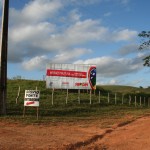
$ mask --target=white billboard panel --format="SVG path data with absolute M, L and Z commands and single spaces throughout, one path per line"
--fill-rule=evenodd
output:
M 96 89 L 96 65 L 77 64 L 47 64 L 46 69 L 46 87 L 48 88 L 65 89 Z

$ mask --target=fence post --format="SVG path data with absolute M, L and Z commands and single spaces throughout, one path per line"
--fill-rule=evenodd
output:
M 53 101 L 54 89 L 53 87 L 52 92 L 52 106 L 54 104 Z
M 108 104 L 110 101 L 109 92 L 108 95 Z
M 131 96 L 129 94 L 129 107 L 131 104 Z
M 67 90 L 66 101 L 66 105 L 68 101 L 68 88 Z
M 122 94 L 122 106 L 124 103 L 124 94 Z
M 18 103 L 18 99 L 20 94 L 20 87 L 19 85 L 18 94 L 16 98 L 16 105 Z
M 80 89 L 78 89 L 78 101 L 80 105 Z
M 141 105 L 141 95 L 140 97 L 140 107 Z
M 115 92 L 115 106 L 117 103 L 117 94 Z
M 136 99 L 136 95 L 135 98 L 135 106 L 136 108 L 136 103 L 137 103 Z
M 90 90 L 90 105 L 92 103 L 91 100 L 91 96 L 92 90 Z
M 101 101 L 100 96 L 100 90 L 99 93 L 99 105 Z
M 148 98 L 148 108 L 150 103 L 150 98 Z

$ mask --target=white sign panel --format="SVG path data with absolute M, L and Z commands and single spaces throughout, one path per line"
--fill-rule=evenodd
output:
M 25 97 L 24 102 L 24 106 L 34 106 L 38 107 L 39 105 L 40 91 L 36 90 L 25 90 Z
M 32 99 L 31 98 L 35 99 L 39 99 L 40 95 L 40 91 L 36 90 L 25 90 L 25 98 L 26 98 L 30 99 L 28 98 Z
M 89 65 L 81 64 L 83 65 L 75 64 L 47 64 L 46 69 L 46 87 L 48 88 L 65 89 L 96 89 L 96 66 L 94 65 Z
M 32 99 L 28 99 L 24 100 L 24 106 L 32 106 L 39 107 L 39 100 L 35 101 L 35 99 L 31 100 Z

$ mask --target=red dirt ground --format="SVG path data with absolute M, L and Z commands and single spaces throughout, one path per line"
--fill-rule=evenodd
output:
M 116 124 L 108 128 L 101 126 L 99 121 L 97 120 L 90 122 L 83 121 L 68 123 L 59 122 L 46 124 L 38 124 L 28 125 L 18 122 L 17 123 L 2 119 L 0 119 L 0 150 L 150 150 L 150 117 L 146 116 L 135 120 L 127 122 Z

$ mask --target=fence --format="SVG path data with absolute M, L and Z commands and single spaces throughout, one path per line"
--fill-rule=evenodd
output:
M 100 104 L 105 105 L 103 104 L 116 105 L 121 105 L 138 106 L 150 106 L 150 98 L 149 94 L 138 94 L 126 93 L 128 94 L 123 93 L 119 93 L 105 92 L 98 90 L 92 91 L 94 90 L 62 90 L 64 89 L 58 90 L 50 89 L 46 89 L 41 91 L 41 102 L 39 103 L 44 103 L 49 105 L 70 104 L 72 103 L 77 104 L 91 104 L 89 105 L 96 104 Z M 13 88 L 12 91 L 9 91 L 8 94 L 13 96 L 9 96 L 14 99 L 17 105 L 18 101 L 23 101 L 24 99 L 24 91 L 27 89 L 21 89 L 21 87 L 19 85 L 17 90 L 17 87 Z M 41 90 L 36 86 L 37 87 L 31 89 L 36 89 Z

